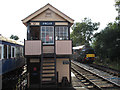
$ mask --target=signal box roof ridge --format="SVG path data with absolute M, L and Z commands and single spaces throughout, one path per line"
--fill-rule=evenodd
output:
M 27 17 L 22 20 L 23 24 L 25 24 L 27 27 L 27 22 L 32 21 L 66 21 L 70 23 L 72 25 L 74 21 L 74 20 L 69 17 L 54 7 L 50 4 L 48 2 L 48 4 L 36 11 Z

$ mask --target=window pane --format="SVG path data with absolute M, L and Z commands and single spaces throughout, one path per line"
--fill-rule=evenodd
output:
M 45 27 L 42 27 L 42 34 L 44 32 L 45 34 Z
M 8 49 L 8 57 L 10 60 L 11 56 L 11 46 L 9 44 Z
M 12 57 L 14 57 L 14 52 L 15 54 L 14 50 L 15 50 L 13 46 L 12 48 Z
M 50 27 L 50 32 L 53 32 L 53 27 Z
M 54 37 L 53 39 L 54 35 L 54 30 L 53 26 L 42 26 L 42 29 L 45 28 L 45 32 L 43 33 L 42 31 L 42 40 L 44 44 L 47 43 L 53 43 L 54 41 Z
M 41 37 L 43 38 L 41 39 L 44 44 L 45 42 L 45 37 Z
M 40 35 L 40 31 L 39 27 L 30 27 L 30 39 L 33 40 L 39 40 Z
M 45 37 L 45 33 L 42 33 L 42 37 Z
M 68 39 L 68 27 L 66 26 L 58 26 L 55 28 L 55 32 L 56 40 L 64 40 Z
M 7 59 L 7 45 L 4 45 L 4 59 Z
M 2 47 L 0 45 L 0 59 L 2 59 Z
M 63 29 L 62 25 L 60 28 L 59 26 L 59 30 L 63 30 Z
M 49 27 L 46 27 L 46 32 L 50 31 L 49 30 Z
M 16 57 L 19 58 L 20 56 L 20 47 L 16 47 Z

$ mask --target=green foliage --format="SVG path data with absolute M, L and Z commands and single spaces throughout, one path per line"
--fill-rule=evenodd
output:
M 116 9 L 119 13 L 120 11 L 120 1 L 117 1 L 115 4 Z
M 118 1 L 115 3 L 116 11 L 118 11 L 119 14 L 120 12 L 120 1 Z M 117 22 L 118 21 L 120 20 L 120 16 L 118 15 L 116 18 Z
M 95 39 L 93 44 L 93 48 L 95 49 L 97 55 L 100 56 L 101 59 L 109 58 L 111 61 L 114 60 L 120 59 L 120 54 L 119 56 L 120 52 L 120 26 L 119 28 L 118 23 L 114 22 L 115 23 L 109 23 L 106 28 L 99 33 L 98 33 L 94 35 Z
M 85 19 L 81 22 L 78 22 L 74 24 L 72 28 L 73 32 L 71 34 L 71 38 L 73 41 L 73 46 L 80 45 L 84 45 L 82 44 L 89 43 L 91 41 L 92 41 L 93 36 L 93 32 L 97 30 L 98 30 L 100 23 L 94 23 L 90 20 L 92 19 L 84 18 Z
M 19 38 L 19 37 L 15 35 L 11 35 L 10 38 L 11 39 L 18 40 Z

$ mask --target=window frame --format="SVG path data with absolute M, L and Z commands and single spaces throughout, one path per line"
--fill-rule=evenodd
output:
M 11 46 L 11 58 L 15 58 L 16 56 L 16 50 L 15 46 Z M 14 57 L 13 54 L 13 47 L 14 49 Z
M 44 27 L 45 29 L 45 38 L 46 36 L 46 28 L 48 27 L 52 27 L 53 32 L 52 37 L 53 35 L 53 43 L 46 43 L 46 37 L 45 39 L 45 43 L 42 44 L 45 45 L 53 45 L 55 40 L 54 37 L 54 26 L 47 26 L 41 26 L 40 33 L 41 33 L 40 37 L 41 41 L 43 36 L 42 33 L 43 32 L 42 29 Z M 50 35 L 50 32 L 49 33 Z
M 4 59 L 4 45 L 0 44 L 1 49 L 0 53 L 1 51 L 1 56 L 0 60 Z
M 20 46 L 16 46 L 16 56 L 15 54 L 16 58 L 18 58 L 20 57 Z
M 5 43 L 3 47 L 4 48 L 3 51 L 3 58 L 6 59 L 7 59 L 7 58 L 8 54 L 7 56 L 8 51 L 7 53 L 8 49 L 7 51 L 7 45 Z M 5 47 L 6 45 L 6 49 Z M 6 54 L 5 55 L 5 53 L 6 53 Z
M 9 46 L 7 44 L 7 59 L 9 59 Z
M 69 32 L 68 32 L 69 30 L 68 30 L 68 26 L 55 26 L 55 40 L 69 40 Z M 56 31 L 58 31 L 58 33 L 57 34 L 59 35 L 56 37 Z M 62 33 L 60 29 L 62 28 Z M 56 27 L 58 30 L 56 30 Z M 65 33 L 66 33 L 66 36 L 65 36 Z M 60 39 L 62 37 L 62 39 Z M 67 38 L 65 39 L 65 37 Z M 67 28 L 65 29 L 65 28 Z M 62 34 L 62 35 L 61 35 Z M 58 37 L 58 38 L 57 37 Z

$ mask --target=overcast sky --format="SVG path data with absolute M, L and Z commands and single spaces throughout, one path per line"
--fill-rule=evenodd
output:
M 26 30 L 27 30 L 25 25 L 24 24 L 23 25 L 21 20 L 28 16 L 29 15 L 34 12 L 48 3 L 49 3 L 62 12 L 70 17 L 76 21 L 74 22 L 81 22 L 85 16 L 86 17 L 91 18 L 93 22 L 100 22 L 100 28 L 99 30 L 103 29 L 109 22 L 114 22 L 117 15 L 114 4 L 115 4 L 114 0 L 1 0 L 0 3 L 0 34 L 1 34 L 6 37 L 10 37 L 12 35 L 10 34 L 18 35 L 20 39 L 21 40 L 26 39 Z

